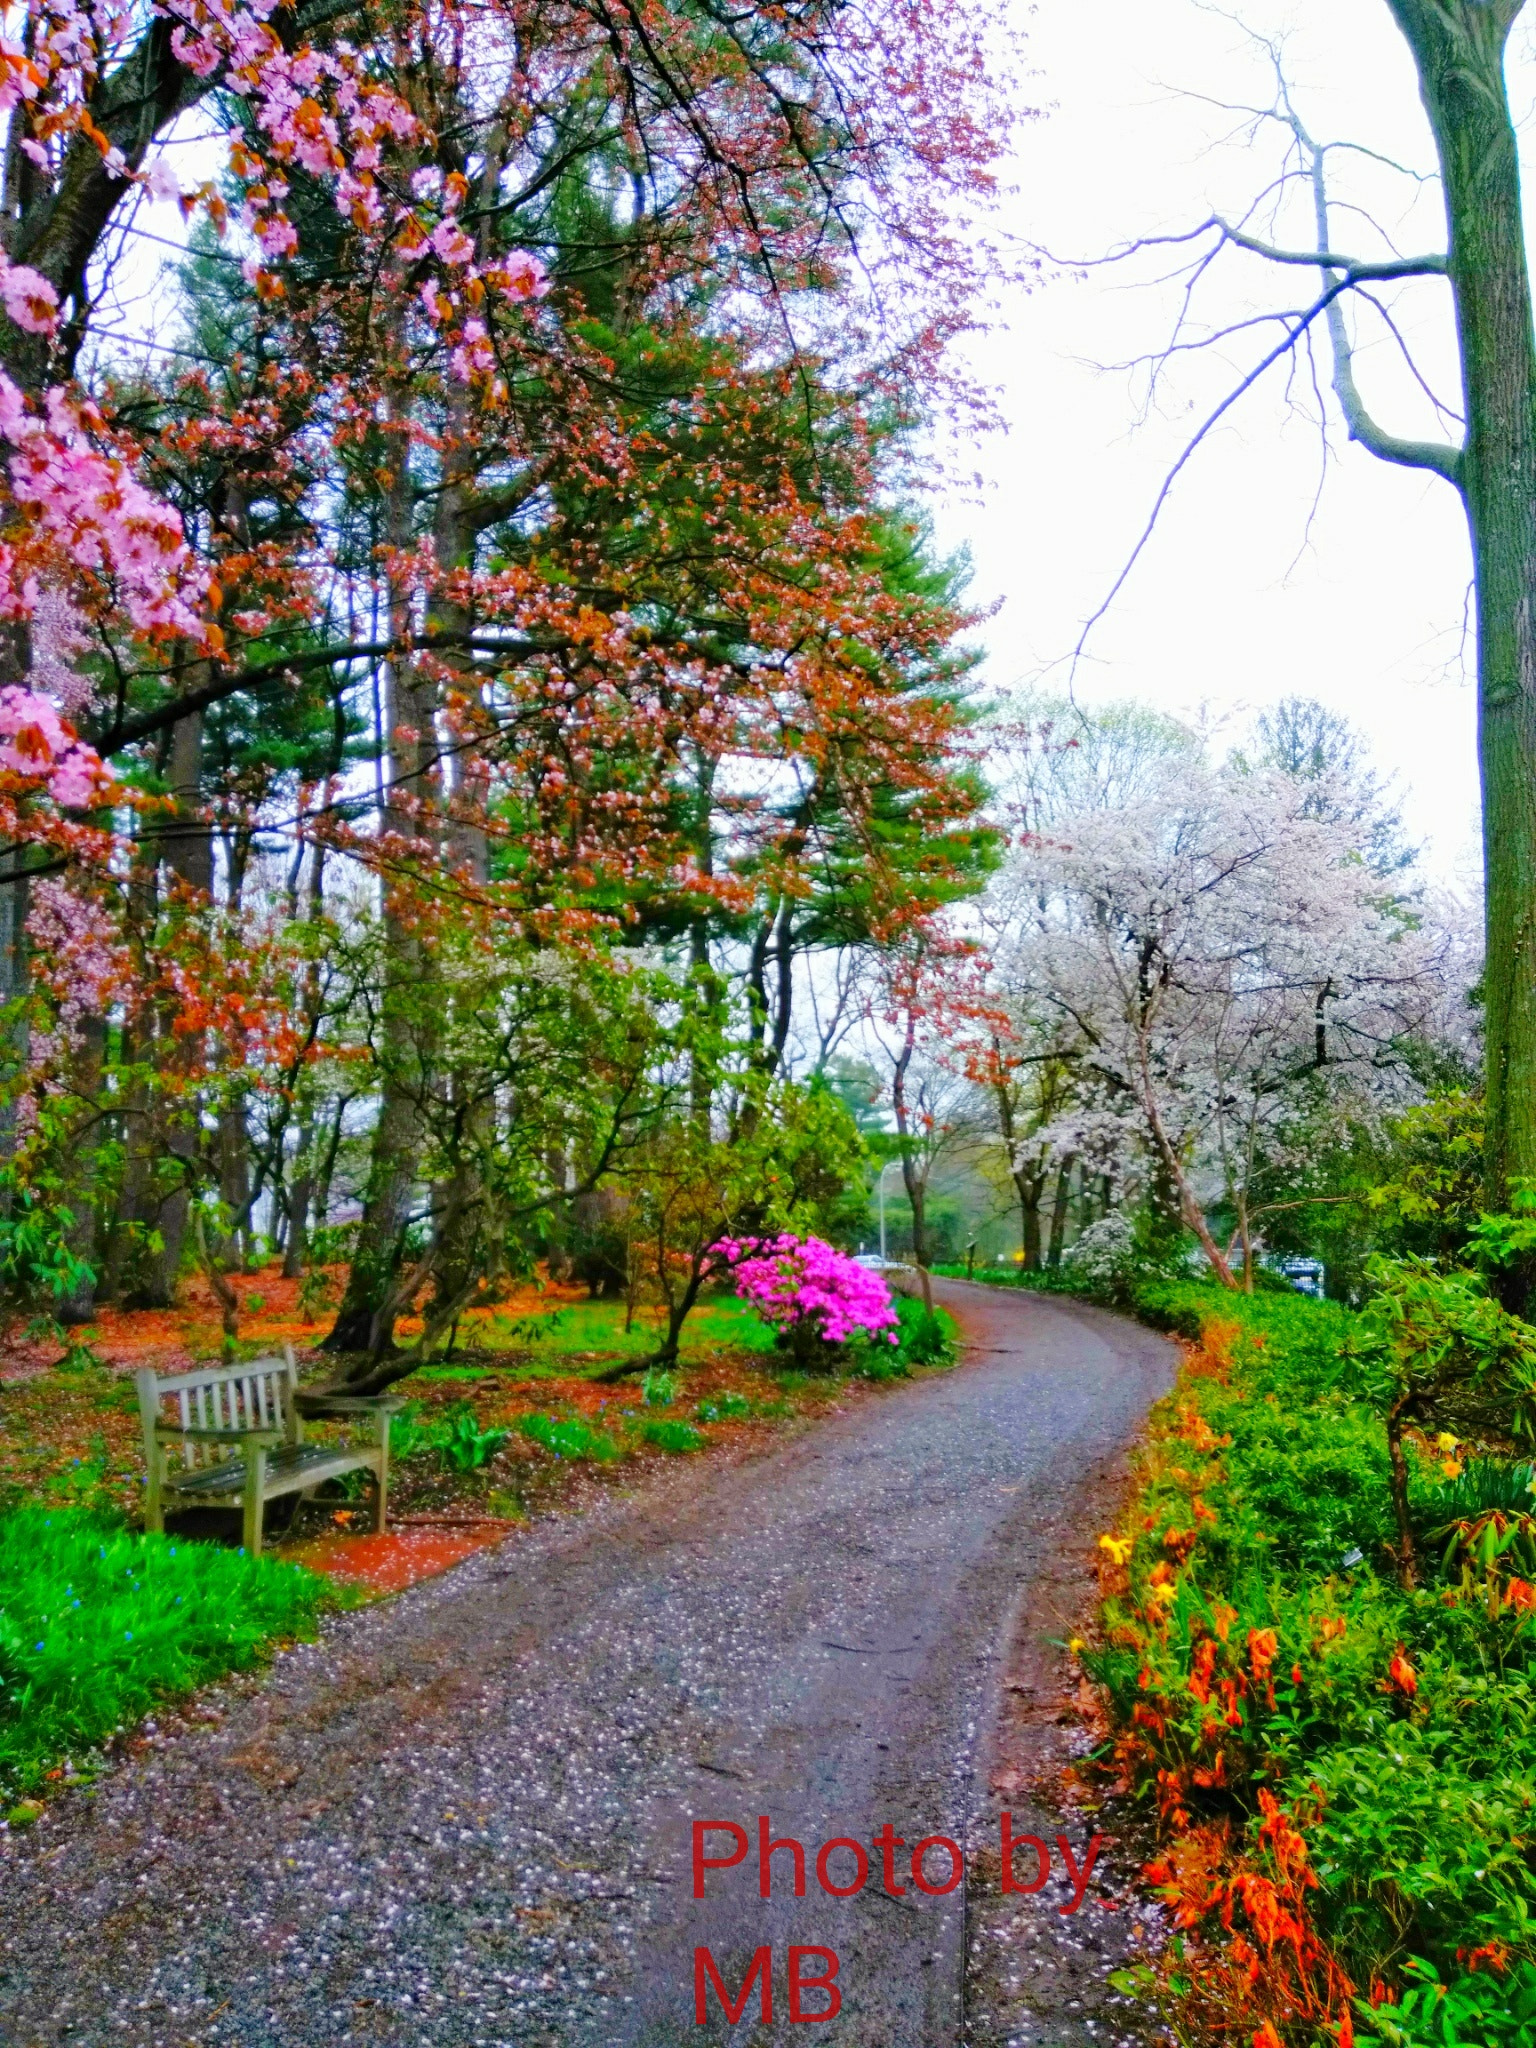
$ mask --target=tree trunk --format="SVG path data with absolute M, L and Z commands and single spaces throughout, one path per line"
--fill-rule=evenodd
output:
M 1023 1265 L 1025 1271 L 1036 1271 L 1040 1270 L 1042 1255 L 1040 1203 L 1040 1185 L 1036 1183 L 1027 1188 L 1024 1176 L 1015 1176 L 1019 1192 L 1021 1210 Z
M 289 1185 L 287 1199 L 287 1233 L 282 1269 L 283 1278 L 300 1278 L 304 1273 L 307 1265 L 309 1212 L 315 1184 L 314 1155 L 316 1132 L 312 1113 L 307 1112 L 299 1127 L 294 1176 Z
M 433 1033 L 430 941 L 424 938 L 409 876 L 385 881 L 383 892 L 385 963 L 379 1062 L 380 1106 L 355 1254 L 337 1319 L 321 1347 L 334 1352 L 377 1353 L 391 1344 L 393 1316 L 387 1306 L 395 1284 L 420 1167 L 424 1131 L 423 1094 L 431 1064 L 429 1043 Z M 422 810 L 436 797 L 436 687 L 406 655 L 388 664 L 381 744 L 391 764 L 380 826 L 385 837 L 425 850 Z M 403 475 L 391 495 L 390 540 L 401 547 L 411 540 L 410 487 Z M 405 640 L 412 629 L 408 598 L 402 590 L 391 595 L 391 634 Z
M 1067 1155 L 1058 1168 L 1052 1208 L 1047 1264 L 1053 1270 L 1059 1268 L 1064 1248 L 1065 1233 L 1070 1204 L 1072 1176 L 1075 1164 L 1075 1155 Z
M 1402 1439 L 1405 1423 L 1409 1417 L 1409 1402 L 1401 1397 L 1388 1411 L 1386 1422 L 1390 1471 L 1390 1489 L 1398 1535 L 1397 1561 L 1400 1581 L 1404 1588 L 1411 1589 L 1416 1582 L 1417 1568 L 1415 1545 L 1409 1508 L 1409 1473 Z
M 1536 345 L 1522 211 L 1517 139 L 1510 116 L 1504 70 L 1505 45 L 1525 0 L 1386 0 L 1412 52 L 1441 167 L 1448 219 L 1449 263 L 1463 377 L 1467 430 L 1459 477 L 1471 534 L 1478 628 L 1479 739 L 1484 818 L 1486 921 L 1487 1182 L 1490 1204 L 1504 1208 L 1511 1184 L 1536 1180 Z
M 71 1139 L 69 1158 L 64 1162 L 62 1197 L 74 1220 L 68 1234 L 72 1254 L 94 1270 L 57 1305 L 58 1320 L 69 1328 L 92 1321 L 98 1273 L 96 1195 L 100 1174 L 101 1112 L 107 1031 L 104 1017 L 88 1014 L 81 1022 L 79 1043 L 70 1059 L 70 1084 L 81 1114 Z

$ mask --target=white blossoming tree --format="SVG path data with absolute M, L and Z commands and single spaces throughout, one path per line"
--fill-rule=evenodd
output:
M 1207 768 L 1188 756 L 1167 761 L 1129 802 L 1022 836 L 995 898 L 997 980 L 1023 1008 L 1059 1016 L 1082 1049 L 1086 1098 L 1118 1119 L 1126 1148 L 1161 1168 L 1214 1273 L 1230 1287 L 1247 1277 L 1266 1206 L 1254 1192 L 1257 1179 L 1316 1137 L 1320 1118 L 1358 1116 L 1403 1100 L 1413 1091 L 1407 1053 L 1443 1013 L 1447 943 L 1421 908 L 1410 908 L 1364 857 L 1347 806 L 1319 804 L 1317 784 L 1278 772 Z M 1209 1217 L 1218 1205 L 1236 1220 L 1228 1243 L 1220 1244 Z

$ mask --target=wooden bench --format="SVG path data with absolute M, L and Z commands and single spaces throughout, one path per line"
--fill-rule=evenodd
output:
M 148 1469 L 145 1527 L 162 1531 L 166 1512 L 196 1506 L 230 1507 L 238 1500 L 242 1508 L 244 1549 L 253 1556 L 261 1551 L 264 1503 L 295 1492 L 307 1495 L 325 1481 L 354 1470 L 372 1471 L 376 1484 L 375 1530 L 386 1529 L 390 1416 L 404 1404 L 399 1398 L 326 1396 L 321 1405 L 307 1399 L 309 1413 L 373 1423 L 372 1441 L 351 1445 L 306 1443 L 296 1401 L 297 1375 L 291 1348 L 284 1357 L 163 1376 L 146 1367 L 136 1374 Z M 180 1464 L 173 1464 L 173 1452 L 180 1447 Z

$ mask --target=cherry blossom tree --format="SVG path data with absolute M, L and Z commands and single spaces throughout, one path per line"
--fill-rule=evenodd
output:
M 1409 1047 L 1439 1018 L 1446 947 L 1423 913 L 1399 900 L 1360 857 L 1357 834 L 1316 802 L 1316 788 L 1276 771 L 1212 770 L 1183 761 L 1137 801 L 1114 810 L 1092 812 L 1021 840 L 1002 887 L 1008 928 L 997 971 L 1027 1002 L 1059 1017 L 1076 1036 L 1097 1088 L 1097 1107 L 1117 1114 L 1127 1144 L 1149 1153 L 1175 1191 L 1182 1217 L 1224 1285 L 1250 1279 L 1264 1211 L 1252 1188 L 1260 1170 L 1315 1129 L 1319 1105 L 1358 1113 L 1413 1099 Z M 1219 1205 L 1236 1219 L 1229 1243 L 1219 1243 L 1210 1216 Z

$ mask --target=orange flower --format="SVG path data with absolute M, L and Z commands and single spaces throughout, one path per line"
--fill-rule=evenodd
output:
M 1407 1656 L 1403 1644 L 1398 1643 L 1389 1667 L 1390 1684 L 1411 1699 L 1416 1693 L 1418 1684 L 1418 1676 Z
M 1195 1645 L 1187 1687 L 1192 1696 L 1203 1703 L 1209 1700 L 1211 1680 L 1213 1675 L 1217 1651 L 1215 1640 L 1206 1636 Z
M 1283 2048 L 1280 2038 L 1272 2021 L 1266 2020 L 1252 2037 L 1253 2048 Z
M 1509 1952 L 1505 1944 L 1493 1942 L 1481 1945 L 1470 1952 L 1458 1951 L 1458 1961 L 1464 1957 L 1469 1971 L 1475 1973 L 1481 1967 L 1486 1967 L 1501 1975 L 1507 1971 Z
M 1269 1677 L 1278 1646 L 1278 1635 L 1274 1629 L 1249 1630 L 1248 1647 L 1251 1667 L 1255 1680 L 1262 1681 Z

